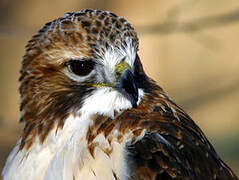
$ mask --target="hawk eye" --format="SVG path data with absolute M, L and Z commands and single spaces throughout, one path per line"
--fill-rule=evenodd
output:
M 94 63 L 95 65 L 94 61 L 90 60 L 71 60 L 67 62 L 66 61 L 65 66 L 67 66 L 68 67 L 70 71 L 79 76 L 85 76 L 89 74 L 93 69 L 94 67 Z

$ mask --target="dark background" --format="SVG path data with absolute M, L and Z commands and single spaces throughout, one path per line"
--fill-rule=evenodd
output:
M 18 124 L 19 114 L 18 108 L 19 104 L 18 82 L 21 59 L 24 54 L 24 47 L 33 35 L 47 22 L 61 16 L 66 12 L 70 12 L 88 8 L 108 10 L 128 19 L 135 27 L 140 39 L 140 56 L 147 73 L 157 81 L 176 102 L 186 110 L 201 128 L 212 143 L 224 161 L 228 163 L 237 174 L 239 174 L 239 102 L 239 31 L 239 0 L 173 0 L 169 1 L 161 0 L 123 0 L 119 1 L 109 0 L 43 0 L 39 1 L 27 0 L 0 0 L 0 123 L 0 172 L 7 156 L 19 137 L 22 126 Z

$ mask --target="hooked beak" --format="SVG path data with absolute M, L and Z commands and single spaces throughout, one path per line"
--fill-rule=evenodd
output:
M 129 100 L 134 108 L 138 107 L 137 106 L 138 96 L 138 88 L 134 78 L 133 74 L 130 70 L 126 69 L 123 74 L 120 80 L 116 85 L 117 90 L 126 96 Z
M 118 79 L 118 82 L 115 87 L 116 87 L 116 89 L 128 98 L 132 105 L 132 107 L 136 108 L 137 107 L 138 95 L 138 88 L 136 82 L 134 78 L 134 76 L 130 69 L 130 67 L 127 62 L 122 62 L 118 64 L 115 69 L 116 78 Z

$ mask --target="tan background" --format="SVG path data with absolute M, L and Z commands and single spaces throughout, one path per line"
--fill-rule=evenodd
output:
M 66 12 L 76 11 L 85 8 L 94 8 L 108 10 L 125 17 L 135 26 L 140 38 L 140 56 L 147 73 L 157 81 L 179 105 L 183 107 L 192 117 L 205 133 L 223 159 L 230 165 L 235 172 L 239 174 L 239 102 L 239 0 L 173 0 L 169 1 L 163 0 L 123 0 L 119 1 L 105 0 L 43 0 L 39 1 L 31 0 L 0 0 L 0 123 L 0 172 L 6 158 L 19 136 L 21 127 L 18 123 L 19 113 L 18 108 L 19 104 L 18 81 L 21 59 L 24 54 L 24 47 L 29 39 L 47 22 L 61 16 Z

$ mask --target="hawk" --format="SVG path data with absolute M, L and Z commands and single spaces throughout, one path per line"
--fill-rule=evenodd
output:
M 26 52 L 23 58 L 20 80 L 20 86 L 21 102 L 20 107 L 21 115 L 20 120 L 25 126 L 20 139 L 8 158 L 2 174 L 4 180 L 24 180 L 28 179 L 51 180 L 78 180 L 168 180 L 172 179 L 183 180 L 232 180 L 237 178 L 230 168 L 222 161 L 203 133 L 186 112 L 174 103 L 162 89 L 151 79 L 145 74 L 138 53 L 138 38 L 134 29 L 128 21 L 121 17 L 107 11 L 85 9 L 74 13 L 67 13 L 62 17 L 48 23 L 31 39 L 26 47 Z

